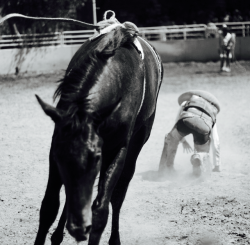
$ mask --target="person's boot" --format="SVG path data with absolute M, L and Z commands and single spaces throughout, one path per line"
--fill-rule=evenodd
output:
M 200 154 L 195 153 L 195 155 L 194 153 L 191 157 L 191 163 L 193 166 L 193 175 L 195 175 L 197 177 L 201 176 L 202 172 L 202 160 Z
M 223 57 L 221 61 L 221 70 L 222 72 L 225 71 L 226 67 L 226 61 L 224 57 Z
M 163 151 L 162 154 L 159 166 L 159 171 L 158 169 L 159 174 L 163 174 L 167 172 L 169 173 L 174 172 L 174 167 L 173 167 L 176 154 L 179 142 L 182 137 L 178 132 L 177 129 L 173 129 L 165 138 Z
M 212 171 L 215 172 L 220 172 L 221 170 L 220 171 L 220 166 L 215 166 Z
M 230 65 L 230 61 L 231 61 L 229 57 L 227 57 L 226 62 L 226 70 L 224 71 L 229 72 L 231 72 Z
M 201 145 L 194 144 L 195 152 L 196 153 L 191 156 L 191 162 L 193 166 L 193 174 L 198 177 L 202 175 L 200 174 L 206 173 L 206 175 L 210 175 L 211 171 L 211 167 L 209 155 L 210 145 L 210 140 L 208 140 L 205 144 Z

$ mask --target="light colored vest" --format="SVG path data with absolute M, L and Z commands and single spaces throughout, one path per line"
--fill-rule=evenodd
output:
M 195 95 L 193 95 L 186 103 L 184 107 L 185 112 L 188 108 L 192 108 L 192 107 L 197 109 L 206 113 L 212 118 L 214 124 L 216 121 L 216 117 L 218 113 L 218 110 L 214 105 L 203 98 Z

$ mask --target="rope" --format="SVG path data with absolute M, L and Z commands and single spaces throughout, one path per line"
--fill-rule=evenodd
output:
M 121 25 L 122 27 L 122 24 L 115 18 L 115 14 L 114 11 L 110 10 L 109 10 L 104 13 L 103 20 L 97 23 L 98 26 L 100 26 L 96 29 L 100 32 L 103 29 L 111 25 L 118 24 L 116 25 Z M 107 19 L 107 14 L 109 13 L 113 14 L 108 18 Z
M 105 20 L 107 20 L 107 15 L 110 11 L 112 13 L 111 17 L 108 19 L 113 19 L 111 20 L 115 19 L 116 20 L 115 16 L 115 12 L 111 10 L 107 10 L 109 11 L 105 11 L 103 18 Z
M 241 72 L 245 72 L 248 70 L 240 64 L 236 58 L 235 51 L 234 49 L 234 55 L 233 53 L 234 60 L 235 61 L 230 63 L 233 64 L 233 63 L 239 68 L 243 71 Z
M 69 22 L 75 24 L 82 27 L 92 27 L 92 29 L 96 29 L 101 34 L 101 30 L 105 29 L 105 28 L 115 24 L 127 29 L 130 32 L 134 34 L 132 35 L 136 35 L 140 32 L 136 25 L 130 22 L 124 22 L 124 24 L 121 24 L 115 17 L 115 12 L 111 10 L 108 10 L 104 12 L 103 20 L 97 23 L 96 25 L 87 23 L 73 19 L 67 18 L 57 18 L 37 17 L 33 17 L 20 14 L 16 13 L 9 14 L 4 17 L 0 20 L 0 25 L 2 25 L 4 21 L 8 20 L 8 19 L 16 17 L 34 20 L 46 21 L 50 21 Z M 111 16 L 109 18 L 107 17 L 108 13 L 111 13 Z
M 20 14 L 16 13 L 9 14 L 4 17 L 0 20 L 0 25 L 5 21 L 11 18 L 18 17 L 28 19 L 50 21 L 68 22 L 84 27 L 91 27 L 94 29 L 101 29 L 105 28 L 105 26 L 116 23 L 121 23 L 115 18 L 115 14 L 113 11 L 109 10 L 104 13 L 104 20 L 100 22 L 96 25 L 87 23 L 80 21 L 68 18 L 56 18 L 38 17 L 33 17 Z M 110 18 L 108 19 L 107 20 L 107 15 L 110 11 L 112 14 Z
M 97 30 L 99 34 L 93 36 L 92 39 L 101 34 L 102 34 L 102 30 L 108 27 L 115 26 L 121 26 L 124 28 L 128 29 L 129 31 L 133 30 L 134 34 L 138 34 L 139 30 L 136 25 L 130 22 L 125 22 L 124 25 L 119 22 L 115 17 L 115 12 L 111 10 L 109 10 L 104 12 L 103 21 L 98 22 L 97 25 L 95 25 L 68 18 L 55 18 L 37 17 L 33 17 L 20 14 L 16 13 L 9 14 L 4 17 L 0 20 L 0 25 L 5 21 L 11 18 L 18 17 L 28 19 L 38 20 L 47 21 L 53 21 L 68 22 L 81 26 L 86 27 L 92 27 L 92 28 Z M 143 91 L 142 98 L 139 109 L 137 113 L 137 115 L 138 115 L 140 111 L 143 104 L 145 95 L 146 81 L 145 77 L 144 76 L 143 87 Z M 109 18 L 107 17 L 108 13 L 111 13 L 111 16 Z
M 246 73 L 247 69 L 239 63 L 236 59 L 235 57 L 234 63 L 238 66 L 236 67 L 240 68 L 244 73 L 245 71 Z
M 138 110 L 137 115 L 137 117 L 140 112 L 144 101 L 146 88 L 146 83 L 145 70 L 144 72 L 144 76 L 143 87 L 143 91 L 140 105 Z

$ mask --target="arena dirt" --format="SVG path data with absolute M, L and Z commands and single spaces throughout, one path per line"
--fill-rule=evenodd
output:
M 245 62 L 232 65 L 232 71 L 231 75 L 218 73 L 219 63 L 174 63 L 164 64 L 165 72 L 163 84 L 159 96 L 155 121 L 150 139 L 143 149 L 137 162 L 136 172 L 130 186 L 121 212 L 120 227 L 122 245 L 223 245 L 234 244 L 241 245 L 250 244 L 250 164 L 249 160 L 250 152 L 250 115 L 249 104 L 250 82 L 250 64 Z M 61 78 L 63 72 L 57 74 L 39 75 L 27 75 L 19 77 L 0 77 L 0 84 L 0 191 L 0 245 L 21 244 L 33 244 L 37 230 L 39 217 L 39 210 L 46 186 L 48 174 L 48 157 L 53 129 L 53 123 L 43 112 L 36 101 L 34 94 L 38 94 L 47 102 L 52 104 L 52 96 L 56 86 L 55 81 Z M 189 161 L 191 154 L 184 154 L 180 144 L 175 163 L 176 174 L 159 179 L 156 174 L 163 145 L 165 135 L 173 126 L 178 108 L 177 97 L 183 92 L 191 89 L 203 89 L 209 91 L 219 98 L 222 108 L 217 120 L 221 146 L 222 171 L 196 180 L 191 174 L 192 169 Z M 110 219 L 102 237 L 101 244 L 107 244 L 110 234 Z M 76 244 L 66 231 L 62 245 Z M 50 244 L 50 237 L 58 222 L 58 218 L 47 236 L 46 245 Z M 65 201 L 64 190 L 61 192 L 61 203 Z M 188 141 L 192 144 L 192 138 L 188 136 Z

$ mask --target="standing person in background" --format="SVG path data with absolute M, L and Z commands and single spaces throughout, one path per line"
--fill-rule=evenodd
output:
M 214 172 L 220 172 L 220 146 L 216 123 L 216 117 L 220 110 L 219 102 L 213 95 L 208 92 L 200 90 L 194 90 L 182 94 L 178 99 L 178 103 L 180 104 L 180 109 L 174 127 L 165 137 L 164 146 L 158 170 L 160 174 L 169 173 L 173 172 L 174 170 L 173 166 L 175 157 L 179 142 L 182 143 L 184 151 L 188 153 L 193 151 L 191 147 L 184 137 L 192 133 L 194 140 L 194 153 L 191 158 L 191 162 L 193 166 L 193 174 L 199 177 L 206 166 L 209 166 L 210 162 L 209 156 L 210 146 L 212 144 Z
M 235 35 L 230 33 L 226 24 L 223 24 L 222 29 L 219 33 L 219 49 L 221 65 L 220 66 L 221 71 L 231 72 L 230 65 L 232 57 L 232 50 L 234 49 L 235 43 Z

